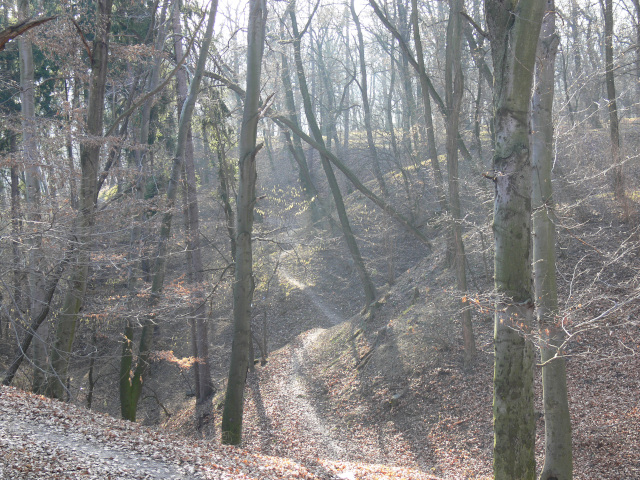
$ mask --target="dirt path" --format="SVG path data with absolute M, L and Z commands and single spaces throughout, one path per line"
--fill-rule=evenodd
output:
M 341 436 L 323 416 L 310 391 L 305 379 L 305 363 L 307 359 L 307 350 L 326 329 L 316 328 L 301 335 L 291 344 L 284 348 L 278 355 L 271 358 L 267 367 L 250 380 L 250 389 L 260 417 L 260 431 L 251 434 L 261 436 L 261 447 L 265 453 L 280 455 L 288 455 L 294 458 L 319 458 L 337 461 L 347 461 L 353 458 L 352 451 L 356 447 Z M 280 278 L 300 290 L 323 317 L 318 319 L 318 324 L 330 326 L 337 325 L 345 320 L 341 317 L 302 281 L 296 278 L 286 268 L 280 267 L 279 272 Z M 352 472 L 346 471 L 342 477 L 331 478 L 353 478 Z M 270 399 L 268 404 L 261 404 L 261 399 Z
M 333 326 L 342 323 L 345 319 L 336 312 L 335 309 L 326 304 L 318 295 L 313 292 L 313 289 L 300 280 L 295 278 L 286 267 L 281 266 L 278 271 L 280 278 L 300 290 L 317 309 L 324 317 L 325 322 L 321 322 Z M 280 256 L 282 258 L 284 254 Z

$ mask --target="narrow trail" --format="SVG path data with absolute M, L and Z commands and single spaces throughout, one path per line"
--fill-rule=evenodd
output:
M 341 323 L 345 320 L 333 310 L 334 309 L 329 306 L 316 294 L 315 294 L 311 288 L 299 280 L 292 276 L 286 268 L 282 266 L 277 270 L 282 280 L 299 289 L 309 300 L 324 316 L 330 326 L 334 326 Z
M 271 358 L 265 376 L 258 382 L 253 381 L 250 386 L 255 398 L 257 393 L 262 398 L 269 398 L 269 404 L 261 408 L 263 421 L 261 430 L 270 436 L 269 445 L 261 444 L 265 452 L 280 455 L 287 454 L 297 458 L 319 458 L 337 461 L 349 461 L 354 459 L 358 447 L 339 434 L 332 423 L 325 420 L 307 385 L 305 370 L 307 359 L 307 351 L 326 329 L 316 328 L 302 334 L 291 344 L 284 348 L 280 355 Z M 343 318 L 305 283 L 291 274 L 286 268 L 281 266 L 278 272 L 282 280 L 299 289 L 308 299 L 323 317 L 318 319 L 318 324 L 330 327 L 344 322 Z M 343 476 L 330 478 L 354 478 L 348 470 Z M 285 446 L 295 441 L 295 452 Z M 278 419 L 276 425 L 269 424 L 268 419 Z M 283 438 L 282 429 L 286 431 L 287 438 Z

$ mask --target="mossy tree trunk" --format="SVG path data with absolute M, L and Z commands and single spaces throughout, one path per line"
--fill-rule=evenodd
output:
M 234 304 L 234 333 L 229 374 L 222 420 L 222 443 L 236 445 L 242 441 L 242 430 L 244 403 L 244 390 L 248 366 L 251 340 L 251 306 L 254 289 L 252 250 L 252 233 L 257 173 L 256 168 L 256 156 L 260 147 L 256 147 L 257 128 L 259 119 L 261 66 L 264 48 L 267 13 L 265 0 L 250 0 L 247 57 L 247 85 L 245 97 L 239 149 L 239 180 L 237 196 L 235 279 L 233 292 Z
M 531 117 L 532 129 L 532 166 L 533 250 L 534 279 L 537 316 L 540 330 L 544 413 L 545 423 L 545 457 L 540 480 L 570 480 L 572 476 L 572 456 L 571 429 L 566 380 L 566 361 L 560 349 L 565 337 L 563 328 L 558 323 L 558 307 L 556 273 L 554 204 L 552 192 L 551 175 L 553 156 L 553 137 L 554 133 L 552 113 L 554 89 L 554 68 L 559 39 L 555 32 L 555 9 L 553 0 L 548 0 L 538 47 L 536 67 L 536 82 L 533 93 Z
M 494 334 L 495 349 L 493 414 L 494 418 L 494 475 L 496 480 L 535 479 L 535 436 L 533 378 L 534 353 L 532 343 L 526 336 L 531 334 L 534 308 L 531 261 L 531 168 L 529 126 L 529 114 L 536 49 L 545 3 L 541 1 L 521 2 L 514 0 L 485 0 L 486 21 L 491 43 L 495 79 L 493 104 L 495 133 L 493 162 L 495 190 L 493 231 L 495 240 L 495 288 L 497 295 Z

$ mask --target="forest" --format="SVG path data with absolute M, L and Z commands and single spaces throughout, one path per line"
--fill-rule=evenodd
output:
M 0 7 L 0 440 L 1 478 L 361 478 L 544 480 L 639 478 L 640 306 L 640 165 L 640 0 L 140 0 L 5 0 Z

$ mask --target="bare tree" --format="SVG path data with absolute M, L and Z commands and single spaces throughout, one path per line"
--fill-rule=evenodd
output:
M 251 305 L 254 291 L 252 245 L 253 216 L 255 203 L 256 165 L 256 156 L 261 146 L 256 146 L 257 128 L 260 115 L 260 81 L 265 38 L 265 28 L 267 13 L 265 0 L 250 0 L 247 60 L 247 83 L 240 140 L 239 170 L 240 174 L 237 199 L 236 240 L 235 276 L 233 309 L 234 313 L 234 333 L 229 374 L 222 421 L 222 443 L 236 445 L 241 442 L 244 404 L 244 389 L 248 366 L 251 340 Z
M 561 348 L 565 335 L 557 321 L 558 309 L 555 248 L 556 244 L 553 192 L 551 179 L 554 133 L 552 111 L 553 107 L 555 62 L 559 39 L 555 31 L 555 6 L 553 0 L 548 0 L 537 51 L 536 73 L 531 112 L 532 139 L 531 143 L 533 231 L 533 260 L 536 309 L 541 338 L 541 352 L 544 412 L 545 422 L 545 460 L 539 480 L 570 480 L 572 476 L 571 428 L 566 383 L 566 362 Z
M 465 249 L 462 237 L 462 215 L 459 190 L 458 148 L 459 120 L 463 97 L 463 78 L 461 58 L 462 28 L 462 22 L 463 0 L 449 0 L 450 8 L 446 39 L 445 80 L 445 95 L 447 110 L 447 156 L 449 199 L 449 206 L 451 218 L 451 239 L 454 256 L 453 262 L 456 275 L 457 289 L 464 294 L 460 301 L 462 332 L 465 362 L 469 364 L 475 356 L 476 349 L 470 310 L 466 295 L 467 286 Z
M 88 138 L 81 146 L 80 160 L 82 173 L 80 191 L 80 213 L 75 228 L 78 244 L 76 252 L 77 259 L 70 275 L 68 287 L 56 329 L 54 346 L 51 353 L 51 374 L 48 379 L 46 391 L 48 395 L 59 399 L 63 398 L 70 359 L 70 352 L 75 336 L 79 312 L 83 302 L 87 283 L 93 229 L 99 164 L 105 104 L 104 100 L 106 86 L 112 6 L 113 0 L 97 0 L 96 5 L 96 32 L 91 51 L 91 76 L 86 128 Z

